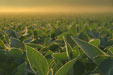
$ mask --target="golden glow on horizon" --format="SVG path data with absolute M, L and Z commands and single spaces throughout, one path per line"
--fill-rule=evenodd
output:
M 7 0 L 0 0 L 0 13 L 21 13 L 19 12 L 26 13 L 33 13 L 31 12 L 35 13 L 33 12 L 38 13 L 36 12 L 41 13 L 89 13 L 102 12 L 102 13 L 106 12 L 104 13 L 109 12 L 113 12 L 113 0 L 9 0 L 11 1 Z
M 106 12 L 113 12 L 113 7 L 92 7 L 84 6 L 70 7 L 62 7 L 58 6 L 60 7 L 56 6 L 57 7 L 53 6 L 55 7 L 33 7 L 35 8 L 31 7 L 26 8 L 24 7 L 0 7 L 0 13 L 21 13 L 19 12 L 24 13 L 36 13 L 34 12 L 39 13 L 91 13 Z

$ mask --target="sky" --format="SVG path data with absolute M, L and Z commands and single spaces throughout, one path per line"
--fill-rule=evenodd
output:
M 36 12 L 88 12 L 86 11 L 94 12 L 95 9 L 95 12 L 98 11 L 100 12 L 102 9 L 102 12 L 109 11 L 110 13 L 113 9 L 113 0 L 0 0 L 0 10 L 1 8 L 0 12 L 25 12 L 29 11 Z

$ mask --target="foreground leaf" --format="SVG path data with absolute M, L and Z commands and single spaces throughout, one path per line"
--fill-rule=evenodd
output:
M 36 74 L 43 75 L 47 75 L 47 74 L 49 70 L 48 64 L 46 59 L 42 54 L 35 50 L 31 47 L 30 46 L 26 46 L 27 50 L 27 57 L 30 65 L 32 69 Z
M 25 68 L 27 64 L 26 62 L 22 64 L 17 68 L 17 71 L 15 75 L 25 75 Z
M 77 59 L 74 59 L 70 61 L 65 64 L 57 71 L 55 75 L 67 75 L 67 74 L 74 64 L 76 60 Z
M 102 62 L 99 66 L 99 70 L 100 74 L 105 75 L 113 75 L 113 57 L 112 57 L 110 58 L 109 58 Z
M 86 42 L 76 38 L 74 39 L 73 37 L 73 39 L 76 43 L 83 51 L 85 54 L 93 60 L 94 60 L 95 57 L 103 55 L 106 55 L 103 51 L 96 47 Z

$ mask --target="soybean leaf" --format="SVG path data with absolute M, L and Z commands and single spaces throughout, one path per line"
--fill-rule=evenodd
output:
M 25 61 L 24 63 L 17 67 L 17 73 L 16 71 L 15 75 L 25 75 L 25 70 L 27 63 Z
M 74 23 L 70 29 L 70 32 L 74 35 L 76 35 L 77 29 L 77 25 L 75 24 Z
M 18 36 L 19 35 L 15 32 L 17 31 L 12 30 L 8 30 L 7 32 L 10 37 L 12 37 L 17 38 Z
M 68 42 L 67 42 L 65 37 L 63 37 L 64 39 L 66 51 L 66 54 L 68 58 L 68 60 L 71 60 L 72 52 L 73 51 L 72 48 Z
M 49 73 L 47 74 L 49 75 L 53 75 L 53 69 L 51 68 Z
M 95 57 L 103 55 L 106 55 L 103 51 L 96 47 L 84 41 L 77 38 L 74 39 L 73 36 L 72 38 L 76 43 L 82 50 L 85 54 L 93 60 L 94 60 Z
M 113 55 L 113 47 L 111 47 L 107 50 Z
M 74 64 L 76 60 L 77 59 L 72 59 L 74 60 L 71 60 L 62 66 L 55 74 L 56 75 L 67 75 L 67 74 Z
M 61 61 L 62 62 L 68 61 L 68 58 L 65 52 L 63 53 L 53 53 L 52 56 L 53 57 L 57 60 Z
M 11 49 L 9 52 L 10 55 L 15 58 L 20 58 L 24 55 L 23 54 L 22 50 L 18 49 Z
M 6 48 L 4 43 L 1 39 L 0 41 L 0 49 L 5 49 Z
M 113 58 L 111 57 L 109 57 L 109 58 L 103 61 L 99 66 L 99 73 L 103 75 L 113 75 Z
M 15 38 L 11 38 L 11 47 L 23 49 L 21 50 L 24 50 L 24 44 L 19 40 Z
M 100 45 L 100 40 L 98 39 L 93 39 L 88 42 L 97 47 Z
M 40 49 L 42 48 L 42 45 L 39 44 L 29 43 L 27 44 L 26 45 L 33 47 L 31 48 Z
M 81 32 L 78 37 L 82 40 L 87 41 L 89 40 L 89 38 L 86 32 Z
M 27 52 L 26 50 L 27 54 L 27 57 L 32 70 L 37 74 L 42 75 L 47 75 L 47 74 L 49 70 L 48 63 L 45 57 L 40 53 L 31 47 L 26 45 Z

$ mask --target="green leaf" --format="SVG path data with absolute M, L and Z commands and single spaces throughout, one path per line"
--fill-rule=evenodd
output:
M 17 71 L 15 75 L 25 75 L 25 70 L 27 63 L 25 61 L 24 63 L 17 67 Z
M 24 44 L 19 40 L 15 38 L 11 38 L 11 47 L 17 48 L 21 48 L 23 51 L 25 49 Z
M 49 75 L 53 75 L 53 69 L 51 68 L 49 73 L 47 74 Z
M 110 52 L 113 56 L 113 47 L 111 47 L 107 50 L 110 51 Z
M 113 75 L 113 57 L 111 57 L 107 59 L 102 62 L 99 66 L 99 70 L 100 74 L 105 75 Z
M 57 36 L 57 40 L 62 40 L 63 38 L 63 36 L 65 36 L 69 34 L 69 32 L 65 32 Z
M 95 58 L 95 59 L 99 66 L 103 61 L 104 61 L 109 58 L 111 57 L 109 56 L 98 56 L 96 57 Z
M 82 50 L 85 54 L 93 60 L 94 60 L 95 57 L 103 55 L 108 55 L 103 52 L 103 51 L 96 47 L 84 41 L 77 38 L 74 39 L 73 36 L 72 38 L 76 43 Z
M 0 49 L 5 49 L 6 48 L 4 43 L 1 39 L 0 41 Z
M 47 74 L 49 70 L 48 63 L 45 57 L 40 53 L 31 47 L 30 46 L 26 46 L 27 52 L 27 57 L 30 65 L 32 69 L 36 74 L 43 75 L 47 75 Z
M 66 54 L 68 58 L 68 60 L 71 60 L 72 52 L 73 51 L 72 48 L 68 42 L 67 42 L 65 37 L 63 37 L 64 39 L 66 51 Z
M 57 60 L 61 61 L 62 62 L 68 61 L 68 58 L 65 52 L 63 53 L 53 53 L 52 56 L 53 57 Z
M 74 60 L 71 60 L 62 66 L 55 74 L 56 75 L 67 75 L 67 74 L 74 64 L 76 60 L 77 59 L 72 59 Z
M 85 61 L 85 63 L 80 60 L 77 60 L 73 66 L 73 75 L 85 75 L 83 74 L 87 72 L 87 69 L 90 64 L 89 62 L 87 66 Z M 86 68 L 85 66 L 86 64 Z M 88 69 L 88 71 L 89 71 L 89 70 Z M 91 71 L 92 71 L 92 70 L 91 69 Z M 71 75 L 71 74 L 70 73 L 70 75 Z
M 5 38 L 4 38 L 7 44 L 9 44 L 10 41 L 8 35 L 4 33 Z
M 100 40 L 98 39 L 93 39 L 89 41 L 89 43 L 97 47 L 100 45 Z
M 89 40 L 89 38 L 86 32 L 81 32 L 78 37 L 82 40 L 87 41 Z
M 72 53 L 72 58 L 77 58 L 81 55 L 80 54 L 77 50 L 73 50 Z
M 52 66 L 53 70 L 53 75 L 55 75 L 55 74 L 61 66 L 63 66 L 62 62 L 58 61 L 54 61 L 54 65 Z
M 15 32 L 17 31 L 12 30 L 8 30 L 7 32 L 10 37 L 12 37 L 17 38 L 18 36 L 19 35 Z
M 22 50 L 18 49 L 11 49 L 9 52 L 10 55 L 15 58 L 20 58 L 24 55 L 23 54 Z
M 27 43 L 29 44 L 25 44 L 32 47 L 32 48 L 41 49 L 42 47 L 42 45 L 40 45 L 32 43 Z
M 71 28 L 70 27 L 70 32 L 74 35 L 76 35 L 77 31 L 77 27 L 76 24 L 73 24 Z

